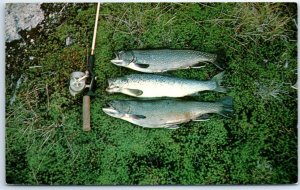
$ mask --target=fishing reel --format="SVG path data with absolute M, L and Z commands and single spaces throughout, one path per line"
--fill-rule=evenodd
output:
M 88 89 L 88 93 L 87 91 L 86 95 L 91 96 L 95 96 L 94 89 L 93 90 L 94 84 L 94 80 L 95 82 L 96 77 L 92 76 L 94 77 L 88 76 L 90 75 L 88 71 L 84 72 L 86 73 L 80 71 L 76 71 L 72 73 L 71 74 L 69 87 L 69 91 L 72 96 L 75 96 L 81 93 L 87 89 Z
M 82 113 L 83 125 L 83 131 L 89 131 L 91 130 L 90 111 L 90 101 L 91 97 L 96 95 L 94 92 L 96 78 L 93 70 L 95 58 L 93 54 L 88 57 L 88 60 L 87 69 L 85 72 L 77 71 L 71 73 L 69 88 L 69 91 L 72 96 L 75 96 L 80 93 L 87 90 L 84 89 L 88 89 L 88 91 L 84 93 L 83 98 L 83 103 L 82 105 L 83 109 Z
M 71 74 L 69 87 L 69 91 L 72 96 L 76 96 L 76 95 L 81 93 L 84 89 L 89 87 L 89 85 L 87 85 L 87 79 L 89 76 L 87 75 L 89 75 L 87 71 L 85 73 L 80 71 L 76 71 L 72 73 Z

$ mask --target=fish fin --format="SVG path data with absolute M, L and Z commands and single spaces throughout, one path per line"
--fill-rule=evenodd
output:
M 228 96 L 229 97 L 225 97 L 219 100 L 218 103 L 219 101 L 222 105 L 222 109 L 219 112 L 219 114 L 225 117 L 229 117 L 228 118 L 232 115 L 233 111 L 233 98 Z
M 122 89 L 122 92 L 126 94 L 128 94 L 132 96 L 141 96 L 143 93 L 143 91 L 136 89 L 132 89 L 124 88 L 126 89 Z
M 221 70 L 224 70 L 224 67 L 223 69 L 217 61 L 214 61 L 211 63 Z
M 221 70 L 225 70 L 224 69 L 226 66 L 226 50 L 222 48 L 223 49 L 219 49 L 215 52 L 214 52 L 216 56 L 213 62 L 212 63 Z
M 183 123 L 181 122 L 168 122 L 170 123 L 166 123 L 164 126 L 164 128 L 173 129 L 177 129 L 180 127 L 177 125 Z
M 205 114 L 201 115 L 192 120 L 193 121 L 208 121 L 209 119 L 209 115 L 208 114 Z
M 219 56 L 216 54 L 207 54 L 209 60 L 207 62 L 211 63 L 220 69 L 223 70 L 222 66 L 219 64 L 221 56 Z
M 206 67 L 207 63 L 208 62 L 200 62 L 192 66 L 190 67 L 192 68 L 198 69 L 201 68 Z
M 168 125 L 164 128 L 171 129 L 178 129 L 180 127 L 178 125 L 174 124 L 170 125 Z
M 135 58 L 133 54 L 132 57 L 133 55 L 133 58 L 130 63 L 135 65 L 136 67 L 143 68 L 148 68 L 149 66 L 149 64 L 145 64 L 141 63 L 138 62 L 136 56 Z
M 221 92 L 225 93 L 227 91 L 226 88 L 225 88 L 221 86 L 220 86 L 223 80 L 224 75 L 225 71 L 222 72 L 214 76 L 211 80 L 216 82 L 216 88 L 213 90 L 217 92 Z
M 216 54 L 207 53 L 201 52 L 201 56 L 204 56 L 205 57 L 205 61 L 201 61 L 202 64 L 206 64 L 211 63 L 220 69 L 223 70 L 223 69 L 220 65 L 219 63 L 218 65 L 219 59 L 219 57 L 221 57 Z
M 143 115 L 129 114 L 125 114 L 124 116 L 128 118 L 137 119 L 137 120 L 140 119 L 144 119 L 147 117 Z
M 134 62 L 134 64 L 136 67 L 143 68 L 148 68 L 149 66 L 149 64 L 145 64 L 139 63 Z
M 199 95 L 199 92 L 197 92 L 195 93 L 189 94 L 189 96 L 194 96 L 194 97 Z

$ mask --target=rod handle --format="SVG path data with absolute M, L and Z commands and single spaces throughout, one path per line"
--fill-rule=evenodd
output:
M 83 131 L 89 131 L 91 130 L 90 117 L 90 96 L 83 96 Z

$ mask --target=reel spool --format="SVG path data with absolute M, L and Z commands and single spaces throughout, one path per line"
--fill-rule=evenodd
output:
M 75 96 L 83 91 L 89 85 L 86 85 L 87 80 L 88 76 L 88 72 L 85 73 L 80 71 L 78 71 L 71 73 L 69 88 L 69 91 L 72 96 Z

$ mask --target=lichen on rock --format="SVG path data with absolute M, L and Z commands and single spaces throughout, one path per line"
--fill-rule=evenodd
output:
M 5 9 L 5 36 L 6 42 L 11 42 L 11 41 L 20 39 L 21 37 L 18 33 L 22 30 L 29 30 L 36 27 L 38 24 L 44 20 L 44 13 L 42 9 L 41 8 L 41 4 L 35 3 L 7 3 Z

